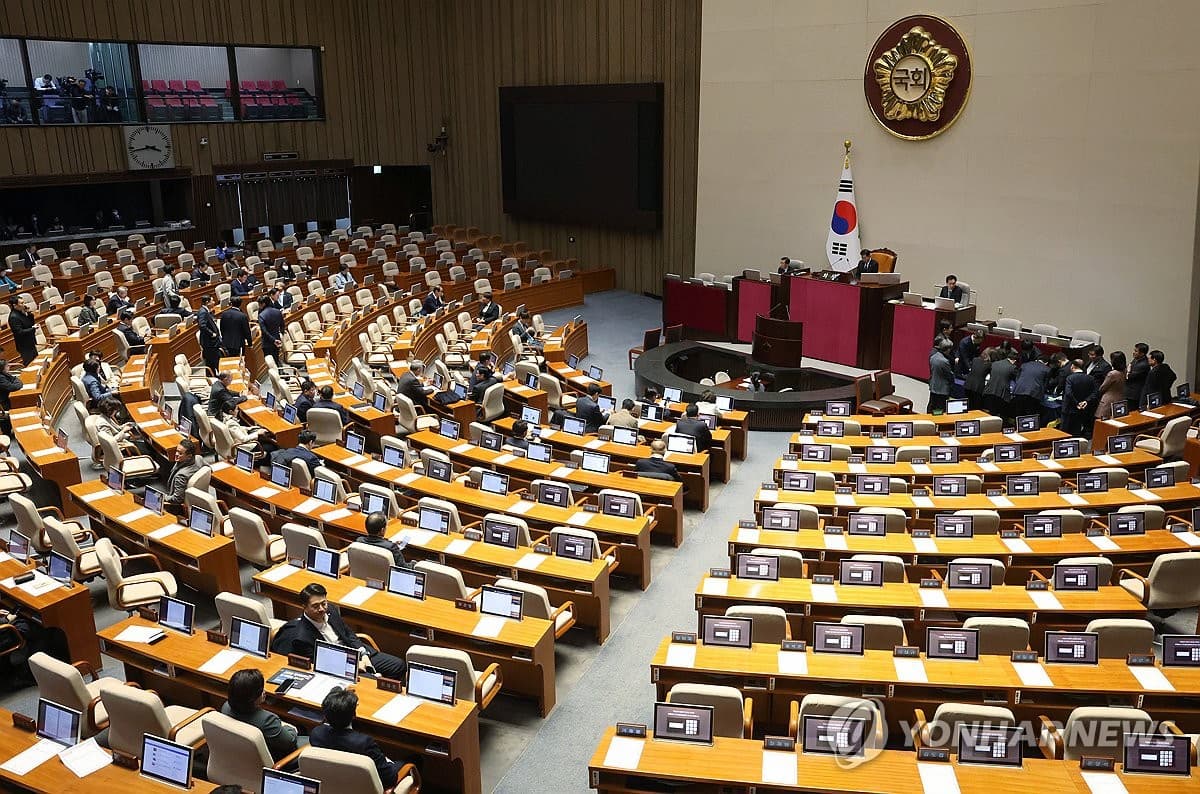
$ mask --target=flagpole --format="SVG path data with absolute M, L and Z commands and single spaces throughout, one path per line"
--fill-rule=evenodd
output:
M 852 146 L 852 142 L 849 138 L 844 141 L 845 154 L 843 168 L 849 168 L 849 153 Z

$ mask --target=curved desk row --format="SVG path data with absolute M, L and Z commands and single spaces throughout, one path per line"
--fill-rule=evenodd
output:
M 938 463 L 916 464 L 905 461 L 893 463 L 851 463 L 845 460 L 824 462 L 800 459 L 777 459 L 774 468 L 775 479 L 780 480 L 785 472 L 797 471 L 810 472 L 829 472 L 847 478 L 860 474 L 884 475 L 904 479 L 911 483 L 925 484 L 940 476 L 977 476 L 988 482 L 1004 480 L 1007 476 L 1051 472 L 1067 478 L 1099 468 L 1114 467 L 1123 468 L 1133 474 L 1161 464 L 1163 459 L 1139 448 L 1127 453 L 1095 455 L 1085 454 L 1072 458 L 1024 457 L 1020 461 L 992 462 L 981 462 L 977 460 L 961 460 L 957 463 Z M 793 457 L 802 458 L 802 454 Z

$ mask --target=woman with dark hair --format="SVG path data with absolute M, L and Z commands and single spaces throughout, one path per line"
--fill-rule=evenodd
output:
M 272 758 L 277 761 L 295 750 L 297 746 L 297 729 L 281 720 L 274 714 L 262 708 L 264 697 L 264 679 L 262 673 L 255 669 L 243 669 L 234 673 L 229 683 L 226 703 L 221 708 L 222 713 L 258 729 L 262 732 Z
M 1112 368 L 1104 377 L 1099 389 L 1099 399 L 1096 410 L 1095 419 L 1102 420 L 1112 418 L 1112 408 L 1115 403 L 1123 401 L 1125 397 L 1127 362 L 1126 355 L 1121 351 L 1115 351 L 1110 354 L 1109 359 Z
M 83 304 L 77 316 L 77 325 L 81 328 L 88 325 L 97 325 L 99 321 L 99 314 L 95 306 L 95 296 L 91 294 L 85 294 L 83 298 Z

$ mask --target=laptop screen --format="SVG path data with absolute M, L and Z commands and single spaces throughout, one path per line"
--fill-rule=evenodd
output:
M 583 470 L 595 473 L 607 474 L 609 471 L 611 458 L 607 454 L 589 451 L 583 451 L 582 456 L 581 467 Z
M 350 432 L 345 433 L 345 446 L 348 451 L 352 453 L 361 455 L 365 449 L 365 437 L 361 434 Z
M 800 445 L 800 452 L 799 456 L 803 461 L 820 462 L 827 462 L 831 461 L 832 449 L 831 445 L 805 443 Z
M 964 764 L 978 764 L 1020 767 L 1022 763 L 1022 728 L 972 724 L 963 726 L 959 734 L 958 762 Z
M 40 738 L 47 739 L 68 747 L 73 746 L 79 742 L 80 738 L 82 722 L 82 713 L 44 698 L 40 698 L 38 702 L 37 723 L 37 734 Z
M 158 605 L 159 618 L 157 622 L 161 625 L 190 635 L 193 631 L 194 605 L 166 595 L 160 597 Z
M 958 475 L 948 476 L 934 476 L 932 486 L 933 494 L 937 496 L 965 496 L 967 491 L 967 481 L 965 476 Z
M 446 510 L 425 506 L 420 506 L 418 512 L 418 525 L 420 529 L 436 532 L 443 534 L 449 534 L 450 518 L 450 513 Z
M 681 434 L 667 434 L 666 441 L 667 450 L 671 452 L 689 454 L 695 453 L 696 449 L 694 437 Z
M 531 390 L 537 390 L 539 387 L 539 376 L 535 373 L 528 373 L 525 378 L 524 385 Z
M 425 573 L 414 569 L 395 566 L 390 566 L 387 584 L 388 592 L 419 600 L 423 600 L 425 596 Z
M 50 551 L 47 557 L 47 572 L 50 577 L 63 584 L 70 586 L 73 576 L 74 561 L 70 558 L 55 551 Z
M 148 733 L 143 735 L 141 764 L 141 775 L 176 786 L 187 788 L 191 787 L 193 749 L 187 746 L 156 737 Z
M 490 471 L 484 471 L 481 476 L 479 489 L 485 492 L 500 495 L 507 495 L 509 486 L 509 479 L 508 475 L 503 474 Z
M 590 365 L 587 372 L 588 377 L 594 380 L 602 380 L 603 378 L 604 371 L 601 367 L 594 365 Z
M 654 738 L 658 740 L 679 741 L 702 744 L 712 744 L 714 707 L 709 706 L 688 705 L 656 702 L 654 714 Z
M 619 427 L 614 427 L 612 433 L 612 441 L 616 443 L 627 445 L 636 445 L 638 442 L 637 431 L 631 428 Z
M 552 449 L 549 445 L 543 443 L 530 441 L 528 444 L 527 453 L 527 457 L 531 460 L 538 462 L 547 463 L 551 462 L 553 458 Z
M 665 409 L 661 406 L 647 404 L 642 407 L 642 418 L 651 421 L 662 421 L 665 415 Z
M 1084 632 L 1048 631 L 1045 636 L 1045 659 L 1047 663 L 1089 664 L 1094 665 L 1098 663 L 1098 633 Z
M 583 419 L 572 416 L 567 416 L 563 418 L 562 428 L 564 432 L 575 435 L 584 435 L 586 432 L 586 424 Z
M 844 434 L 844 423 L 840 421 L 820 421 L 817 425 L 817 435 L 824 437 L 842 437 Z
M 600 511 L 605 515 L 627 518 L 637 516 L 637 502 L 635 496 L 625 494 L 609 493 L 600 493 L 599 498 Z
M 269 655 L 270 628 L 266 625 L 235 616 L 231 618 L 230 633 L 230 647 L 266 659 Z
M 1079 457 L 1081 452 L 1080 443 L 1077 439 L 1066 439 L 1055 441 L 1052 446 L 1052 453 L 1054 458 L 1059 458 L 1066 459 Z
M 849 757 L 858 757 L 864 755 L 868 726 L 868 719 L 861 717 L 806 715 L 803 720 L 802 737 L 802 752 Z
M 748 618 L 738 618 L 709 615 L 703 615 L 702 620 L 702 632 L 701 636 L 703 644 L 747 649 L 751 647 L 751 639 L 752 620 Z
M 813 652 L 818 653 L 834 653 L 860 655 L 864 654 L 864 637 L 865 627 L 860 624 L 851 624 L 816 622 L 813 625 Z
M 109 489 L 118 492 L 124 492 L 124 474 L 119 468 L 113 467 L 108 468 L 106 483 Z
M 309 545 L 307 549 L 306 569 L 333 578 L 339 578 L 340 553 L 335 550 L 314 545 Z
M 1129 404 L 1127 400 L 1123 400 L 1112 403 L 1112 418 L 1119 418 L 1127 416 L 1129 412 Z
M 956 446 L 931 446 L 930 451 L 930 462 L 940 464 L 955 464 L 959 462 L 959 448 Z
M 1133 733 L 1124 735 L 1124 761 L 1123 768 L 1126 773 L 1160 774 L 1185 776 L 1190 775 L 1190 738 L 1185 735 L 1167 735 Z
M 886 516 L 868 513 L 851 513 L 848 517 L 848 534 L 853 535 L 882 536 L 886 534 Z
M 1133 535 L 1145 535 L 1144 513 L 1139 512 L 1119 513 L 1121 512 L 1109 513 L 1108 522 L 1108 527 L 1110 536 Z
M 568 365 L 571 369 L 576 370 L 578 369 L 579 361 L 579 356 L 572 354 L 568 354 Z
M 597 396 L 597 404 L 600 410 L 605 414 L 609 414 L 616 410 L 616 401 L 611 397 L 603 395 Z
M 973 516 L 943 515 L 935 515 L 935 537 L 942 538 L 973 538 Z
M 376 392 L 373 397 L 373 405 L 374 409 L 381 412 L 385 412 L 388 410 L 387 405 L 387 395 L 382 392 Z
M 365 395 L 365 387 L 363 383 L 359 382 L 355 382 L 352 387 L 352 393 L 355 398 L 359 400 L 363 399 Z
M 499 451 L 503 444 L 503 437 L 501 434 L 489 431 L 482 431 L 480 434 L 479 447 L 492 451 Z
M 178 432 L 185 437 L 190 437 L 192 428 L 192 420 L 187 417 L 180 419 L 178 426 Z
M 459 438 L 460 424 L 452 420 L 443 418 L 440 422 L 438 431 L 440 435 L 449 439 L 456 440 Z
M 455 705 L 456 672 L 417 662 L 409 662 L 407 671 L 406 694 L 451 706 Z
M 512 523 L 485 518 L 483 522 L 483 541 L 487 543 L 513 549 L 518 547 L 520 527 Z
M 291 466 L 277 463 L 272 463 L 270 481 L 275 485 L 284 488 L 290 488 L 291 484 Z
M 815 474 L 811 472 L 783 471 L 781 478 L 781 485 L 784 490 L 792 491 L 813 492 L 815 489 Z
M 520 419 L 534 426 L 541 424 L 541 410 L 530 406 L 522 406 L 520 415 Z
M 268 390 L 263 394 L 263 401 L 266 408 L 270 409 L 274 409 L 277 401 L 276 395 L 272 391 Z
M 28 562 L 30 555 L 30 539 L 15 529 L 10 530 L 7 545 L 9 554 L 20 562 Z
M 537 501 L 541 503 L 561 507 L 568 507 L 571 503 L 570 488 L 564 484 L 544 482 L 546 483 L 540 483 L 537 496 Z
M 337 502 L 337 485 L 334 481 L 318 477 L 313 480 L 313 497 L 321 501 L 331 504 Z
M 247 472 L 253 472 L 254 468 L 254 461 L 252 453 L 247 450 L 239 448 L 236 452 L 235 461 L 235 466 L 240 469 Z
M 981 433 L 981 424 L 979 420 L 961 420 L 955 422 L 955 437 L 978 437 Z
M 839 584 L 849 586 L 883 586 L 883 562 L 879 561 L 847 560 L 840 560 L 839 565 Z
M 593 559 L 593 555 L 595 548 L 595 541 L 589 537 L 574 535 L 567 532 L 560 532 L 554 534 L 555 540 L 554 552 L 556 556 L 582 561 L 589 562 Z
M 314 670 L 318 673 L 353 682 L 357 681 L 359 652 L 357 649 L 327 642 L 316 639 L 315 645 Z
M 992 571 L 992 565 L 985 563 L 974 563 L 952 562 L 948 564 L 946 579 L 949 589 L 990 589 L 992 585 L 991 577 Z
M 404 467 L 405 463 L 404 458 L 404 450 L 399 447 L 388 445 L 382 446 L 382 458 L 384 463 L 391 466 L 400 467 Z
M 163 514 L 164 493 L 161 491 L 152 487 L 145 488 L 144 505 L 145 508 L 159 515 Z
M 1053 585 L 1055 590 L 1081 590 L 1092 591 L 1097 590 L 1099 585 L 1098 576 L 1099 567 L 1095 564 L 1066 564 L 1060 563 L 1053 566 Z
M 979 656 L 978 643 L 978 629 L 948 628 L 932 628 L 927 628 L 927 658 L 935 659 L 977 660 Z
M 737 555 L 736 573 L 738 578 L 758 580 L 777 581 L 779 577 L 779 558 L 773 555 L 741 553 Z
M 214 533 L 214 517 L 212 513 L 206 509 L 196 506 L 191 506 L 189 513 L 189 528 L 193 530 L 211 537 Z
M 668 387 L 663 388 L 663 400 L 669 403 L 677 403 L 682 402 L 682 390 L 678 388 Z
M 283 406 L 282 417 L 286 422 L 295 423 L 298 417 L 298 410 L 296 406 L 290 403 Z
M 425 472 L 428 477 L 444 482 L 450 482 L 452 478 L 452 465 L 445 461 L 433 458 L 430 458 L 426 463 L 425 468 Z
M 481 589 L 480 610 L 483 614 L 491 615 L 518 620 L 522 619 L 523 595 L 521 591 L 484 585 Z
M 390 515 L 390 501 L 386 496 L 371 492 L 362 494 L 362 512 L 369 515 L 370 513 L 381 512 Z
M 715 403 L 718 410 L 724 412 L 733 410 L 733 397 L 722 395 L 718 395 L 716 398 Z
M 1132 436 L 1128 435 L 1118 435 L 1108 437 L 1107 450 L 1108 454 L 1120 454 L 1132 451 L 1134 447 L 1134 440 Z
M 963 414 L 967 412 L 968 408 L 968 401 L 961 399 L 948 399 L 946 405 L 946 414 L 953 415 Z
M 1166 467 L 1154 467 L 1145 470 L 1145 483 L 1148 488 L 1159 488 L 1170 487 L 1175 484 L 1175 474 L 1174 469 Z

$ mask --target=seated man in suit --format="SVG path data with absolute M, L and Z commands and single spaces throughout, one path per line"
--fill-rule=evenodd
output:
M 303 613 L 281 627 L 271 645 L 271 651 L 282 654 L 294 654 L 312 659 L 315 653 L 315 643 L 317 639 L 360 650 L 359 671 L 367 674 L 402 680 L 406 667 L 404 660 L 391 654 L 376 650 L 364 644 L 345 623 L 337 606 L 329 603 L 326 588 L 322 585 L 314 582 L 305 586 L 300 593 L 300 600 L 303 605 Z
M 865 273 L 879 273 L 879 264 L 871 256 L 871 250 L 863 248 L 860 252 L 860 259 L 855 268 L 856 275 L 861 275 Z
M 130 354 L 137 354 L 144 353 L 148 339 L 133 329 L 132 324 L 135 312 L 131 309 L 124 309 L 120 311 L 118 328 L 116 330 L 124 336 L 129 346 Z
M 624 399 L 620 408 L 609 415 L 607 424 L 617 427 L 627 428 L 636 430 L 639 426 L 637 417 L 635 413 L 635 403 L 631 398 Z
M 320 387 L 318 392 L 319 398 L 312 407 L 315 408 L 332 410 L 338 413 L 344 426 L 349 424 L 350 419 L 346 408 L 333 400 L 334 392 L 332 386 L 327 385 Z
M 711 446 L 712 440 L 711 432 L 707 424 L 704 420 L 699 419 L 699 407 L 694 403 L 689 403 L 685 410 L 685 415 L 676 422 L 676 432 L 683 435 L 688 435 L 696 438 L 696 452 L 707 452 Z
M 249 280 L 249 275 L 244 269 L 240 269 L 234 273 L 234 279 L 230 282 L 231 294 L 234 297 L 240 297 L 248 295 L 252 292 L 253 287 Z
M 491 293 L 483 293 L 480 297 L 481 304 L 476 322 L 483 324 L 491 323 L 499 319 L 500 315 L 500 306 L 493 299 Z
M 528 450 L 529 444 L 529 424 L 523 420 L 517 420 L 512 427 L 512 434 L 507 445 L 517 449 Z
M 368 514 L 365 520 L 365 527 L 366 535 L 355 540 L 354 542 L 383 549 L 392 555 L 394 566 L 412 568 L 411 564 L 406 561 L 402 553 L 402 545 L 385 537 L 385 532 L 389 518 L 382 512 L 377 511 Z
M 666 475 L 677 482 L 681 479 L 675 465 L 665 460 L 664 456 L 666 449 L 665 442 L 660 439 L 656 439 L 651 442 L 651 455 L 647 458 L 636 460 L 634 468 L 637 473 Z
M 422 315 L 429 315 L 433 314 L 445 304 L 442 299 L 443 289 L 439 283 L 431 287 L 423 301 L 421 311 Z
M 607 424 L 608 417 L 599 409 L 598 398 L 602 392 L 598 383 L 590 383 L 587 388 L 587 394 L 578 398 L 575 407 L 575 415 L 584 421 L 588 432 L 596 433 L 601 425 Z
M 207 412 L 212 419 L 223 419 L 234 411 L 239 404 L 246 400 L 246 396 L 229 388 L 232 378 L 231 372 L 226 371 L 218 373 L 211 385 Z
M 492 385 L 498 383 L 503 379 L 496 375 L 494 367 L 495 363 L 495 355 L 489 351 L 484 351 L 479 354 L 477 362 L 472 374 L 469 386 L 470 388 L 469 395 L 471 399 L 477 402 L 482 402 L 484 392 Z
M 297 416 L 300 422 L 306 422 L 308 410 L 314 406 L 317 398 L 317 386 L 313 381 L 306 379 L 301 382 L 301 394 L 297 399 L 295 405 L 297 412 Z
M 277 762 L 297 748 L 297 730 L 294 726 L 282 722 L 277 715 L 263 708 L 264 696 L 264 678 L 260 670 L 253 669 L 242 669 L 234 673 L 229 681 L 227 700 L 221 708 L 222 713 L 261 731 L 272 759 Z
M 428 396 L 432 389 L 426 386 L 421 376 L 424 371 L 424 363 L 419 361 L 414 361 L 409 364 L 409 369 L 398 379 L 396 391 L 410 399 L 416 407 L 426 410 L 430 409 Z
M 297 446 L 276 452 L 272 458 L 272 462 L 281 465 L 290 467 L 293 460 L 299 459 L 303 460 L 311 475 L 315 475 L 315 468 L 324 465 L 322 460 L 312 450 L 317 438 L 316 433 L 306 429 L 299 432 L 297 439 Z
M 323 699 L 324 722 L 311 730 L 310 745 L 317 747 L 359 754 L 369 757 L 376 767 L 380 782 L 385 790 L 391 790 L 397 784 L 400 765 L 389 759 L 371 736 L 355 730 L 352 725 L 358 704 L 358 697 L 353 691 L 338 686 Z
M 939 293 L 939 297 L 944 298 L 950 298 L 954 300 L 955 304 L 961 304 L 963 299 L 963 289 L 957 283 L 957 278 L 955 274 L 946 275 L 945 284 Z

